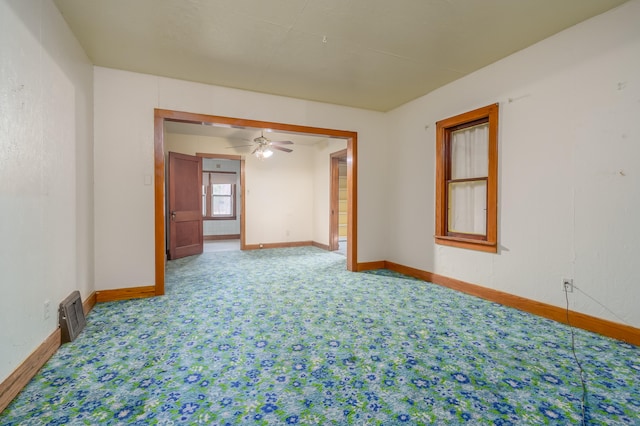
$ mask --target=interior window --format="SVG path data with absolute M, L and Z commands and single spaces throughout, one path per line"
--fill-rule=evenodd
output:
M 235 200 L 236 173 L 230 172 L 215 172 L 205 171 L 203 174 L 203 187 L 202 191 L 203 203 L 203 219 L 236 219 Z
M 498 103 L 437 122 L 436 137 L 436 243 L 446 245 L 492 252 L 497 252 L 497 155 Z

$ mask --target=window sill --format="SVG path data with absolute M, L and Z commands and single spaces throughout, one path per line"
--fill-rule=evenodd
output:
M 235 220 L 237 219 L 236 216 L 232 216 L 228 217 L 203 217 L 203 220 Z
M 497 244 L 496 242 L 467 239 L 458 237 L 440 236 L 434 236 L 436 244 L 444 245 L 449 246 L 480 251 L 493 253 L 497 253 Z

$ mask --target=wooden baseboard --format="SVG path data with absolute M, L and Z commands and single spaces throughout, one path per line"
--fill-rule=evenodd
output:
M 329 251 L 329 246 L 315 241 L 300 241 L 296 242 L 292 242 L 270 243 L 256 244 L 246 245 L 244 249 L 247 250 L 252 250 L 270 248 L 287 248 L 291 247 L 312 246 L 325 250 Z
M 371 270 L 381 269 L 385 269 L 386 262 L 384 261 L 373 261 L 375 262 L 371 262 L 357 263 L 356 268 L 356 272 L 361 272 Z
M 243 250 L 271 249 L 274 248 L 285 248 L 306 246 L 310 246 L 314 243 L 311 241 L 299 241 L 295 242 L 290 242 L 270 243 L 252 244 L 248 244 L 244 246 Z
M 96 302 L 99 303 L 122 300 L 152 297 L 156 296 L 155 290 L 155 286 L 143 286 L 141 287 L 136 287 L 104 290 L 96 291 Z
M 93 291 L 83 303 L 83 309 L 85 316 L 86 317 L 93 308 L 97 302 L 97 295 L 95 291 Z
M 385 268 L 406 275 L 427 281 L 471 295 L 530 313 L 562 323 L 566 324 L 570 323 L 572 326 L 640 346 L 640 329 L 573 311 L 568 312 L 563 308 L 514 295 L 425 271 L 420 270 L 391 262 L 385 261 Z
M 29 382 L 58 349 L 61 344 L 61 328 L 57 328 L 33 353 L 31 353 L 27 358 L 11 375 L 0 384 L 0 412 L 2 412 Z
M 1 413 L 38 372 L 57 350 L 60 346 L 62 337 L 60 328 L 56 328 L 56 330 L 31 354 L 27 358 L 11 375 L 0 384 L 0 411 Z M 93 308 L 97 301 L 96 292 L 92 292 L 83 303 L 83 310 L 86 317 Z
M 231 234 L 229 235 L 204 235 L 204 237 L 203 237 L 205 241 L 220 240 L 233 240 L 240 239 L 240 234 Z
M 329 251 L 330 248 L 329 245 L 324 244 L 314 241 L 312 242 L 312 246 L 328 251 Z

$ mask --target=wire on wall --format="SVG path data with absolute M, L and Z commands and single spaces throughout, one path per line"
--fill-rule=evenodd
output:
M 566 309 L 566 319 L 570 329 L 571 333 L 571 348 L 574 359 L 579 369 L 581 385 L 582 385 L 582 397 L 581 402 L 582 420 L 581 425 L 586 426 L 586 412 L 587 390 L 585 378 L 585 373 L 583 368 L 577 356 L 575 346 L 575 330 L 570 321 L 569 308 L 569 302 L 568 293 L 565 289 Z

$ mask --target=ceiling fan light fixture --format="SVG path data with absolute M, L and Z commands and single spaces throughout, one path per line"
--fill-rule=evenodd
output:
M 264 130 L 262 130 L 260 136 L 253 139 L 253 142 L 258 145 L 252 153 L 257 158 L 261 160 L 271 157 L 273 154 L 273 148 L 288 153 L 292 152 L 292 149 L 284 147 L 283 145 L 290 145 L 294 143 L 291 141 L 272 141 L 264 136 Z M 271 131 L 268 128 L 267 131 Z
M 273 155 L 273 151 L 267 146 L 267 147 L 264 146 L 260 146 L 255 150 L 254 154 L 258 159 L 262 160 L 270 157 Z

